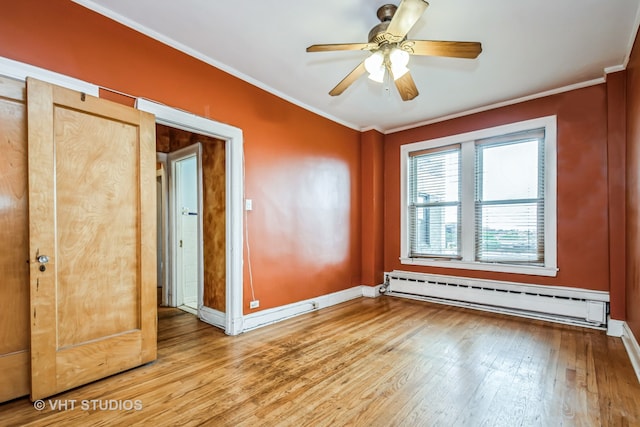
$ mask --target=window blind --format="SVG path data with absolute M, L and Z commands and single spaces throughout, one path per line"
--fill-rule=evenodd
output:
M 421 150 L 409 154 L 409 193 L 408 197 L 409 233 L 409 251 L 411 257 L 435 257 L 460 258 L 460 223 L 461 219 L 460 210 L 460 177 L 461 169 L 460 158 L 460 144 L 429 150 Z
M 495 137 L 476 141 L 475 194 L 475 261 L 517 264 L 544 265 L 544 175 L 544 128 Z

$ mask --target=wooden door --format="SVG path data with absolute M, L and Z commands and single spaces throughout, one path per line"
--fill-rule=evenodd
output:
M 29 211 L 30 237 L 31 399 L 40 399 L 60 392 L 151 361 L 156 358 L 156 254 L 155 163 L 155 127 L 153 115 L 138 110 L 27 78 L 28 107 Z
M 29 257 L 28 238 L 27 151 L 26 105 L 25 82 L 0 77 L 0 402 L 29 394 L 29 271 L 27 261 Z

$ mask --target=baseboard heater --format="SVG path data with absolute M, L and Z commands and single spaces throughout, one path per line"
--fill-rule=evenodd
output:
M 416 299 L 520 316 L 600 329 L 606 329 L 609 309 L 609 293 L 575 288 L 518 283 L 409 272 L 395 270 L 385 274 L 385 282 L 381 291 L 388 295 Z

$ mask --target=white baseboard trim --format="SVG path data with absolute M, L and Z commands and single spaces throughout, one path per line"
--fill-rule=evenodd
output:
M 364 286 L 357 286 L 345 290 L 290 304 L 265 310 L 244 316 L 243 323 L 243 332 L 249 331 L 260 327 L 269 325 L 292 317 L 324 308 L 364 296 Z
M 183 298 L 183 304 L 186 305 L 196 305 L 197 303 L 197 296 L 195 297 L 187 297 Z
M 381 296 L 380 289 L 383 285 L 382 284 L 374 286 L 370 286 L 362 285 L 362 295 L 365 297 L 372 298 L 376 298 L 380 296 Z
M 226 315 L 218 310 L 215 310 L 205 306 L 201 306 L 198 311 L 200 320 L 204 322 L 220 328 L 224 330 L 226 326 Z
M 624 326 L 625 322 L 623 321 L 612 319 L 608 316 L 607 329 L 607 335 L 609 336 L 618 337 L 622 337 L 624 332 Z
M 624 332 L 622 336 L 622 340 L 632 364 L 639 382 L 640 382 L 640 346 L 636 338 L 626 322 L 624 322 L 623 328 Z

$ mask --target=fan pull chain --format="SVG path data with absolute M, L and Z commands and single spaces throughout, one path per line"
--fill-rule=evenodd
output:
M 391 91 L 390 89 L 392 77 L 391 76 L 390 70 L 387 69 L 384 75 L 384 78 L 383 89 L 388 97 L 390 97 Z

